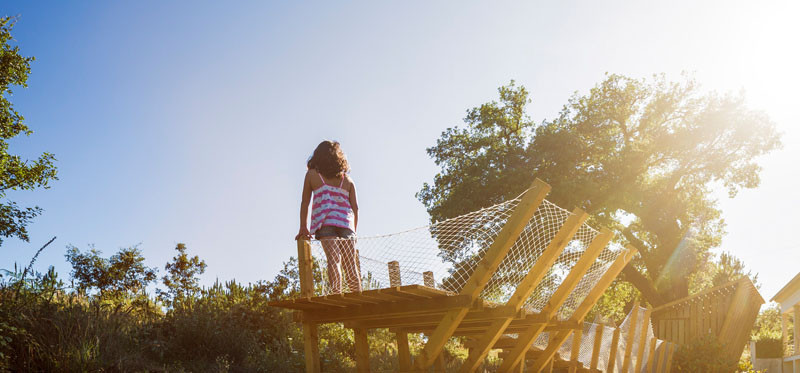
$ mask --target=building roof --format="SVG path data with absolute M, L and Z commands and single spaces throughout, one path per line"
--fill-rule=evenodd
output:
M 781 303 L 788 297 L 796 292 L 800 291 L 800 273 L 799 273 L 775 294 L 771 300 L 776 302 Z

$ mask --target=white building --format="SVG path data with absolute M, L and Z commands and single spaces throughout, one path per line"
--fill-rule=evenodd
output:
M 771 300 L 779 304 L 782 319 L 782 332 L 784 348 L 783 361 L 783 373 L 800 373 L 800 272 L 795 277 L 784 286 Z M 790 331 L 787 324 L 790 317 L 793 319 L 793 327 Z M 789 343 L 791 335 L 792 343 Z

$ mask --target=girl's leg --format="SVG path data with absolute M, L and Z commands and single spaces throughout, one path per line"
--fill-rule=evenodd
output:
M 335 239 L 331 237 L 332 238 L 321 238 L 320 241 L 327 258 L 327 270 L 329 290 L 329 294 L 341 294 L 341 274 L 339 268 L 341 261 L 341 251 Z
M 343 271 L 346 275 L 347 284 L 350 292 L 358 292 L 362 291 L 361 283 L 360 266 L 357 250 L 355 248 L 355 243 L 354 239 L 342 239 L 338 242 L 342 247 L 342 263 Z

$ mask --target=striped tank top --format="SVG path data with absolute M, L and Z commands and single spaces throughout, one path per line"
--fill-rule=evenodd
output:
M 355 231 L 353 210 L 349 200 L 349 191 L 342 188 L 344 181 L 344 174 L 342 180 L 338 187 L 327 184 L 320 174 L 323 185 L 313 191 L 313 198 L 310 231 L 313 235 L 321 226 L 331 226 L 345 228 Z

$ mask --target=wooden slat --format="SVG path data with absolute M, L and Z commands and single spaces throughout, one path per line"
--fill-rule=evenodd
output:
M 650 341 L 650 346 L 648 355 L 647 370 L 648 373 L 653 373 L 654 371 L 654 365 L 656 352 L 657 340 L 656 338 L 652 338 Z
M 600 351 L 602 344 L 603 336 L 605 329 L 604 324 L 598 324 L 595 328 L 595 337 L 592 354 L 591 360 L 589 368 L 592 369 L 596 369 L 598 364 Z
M 614 372 L 616 363 L 616 357 L 618 346 L 619 339 L 621 330 L 617 327 L 614 331 L 612 338 L 610 349 L 609 359 L 607 368 L 606 372 Z
M 671 372 L 672 359 L 674 351 L 677 345 L 675 344 L 669 344 L 668 347 L 666 359 L 666 367 L 665 372 Z
M 472 300 L 478 297 L 504 258 L 550 190 L 550 186 L 537 178 L 516 207 L 504 226 L 495 238 L 459 294 L 468 296 Z M 433 362 L 436 356 L 440 354 L 445 343 L 452 335 L 463 318 L 467 313 L 466 309 L 451 310 L 443 317 L 442 321 L 431 336 L 423 349 L 416 358 L 414 363 L 415 369 L 422 370 L 427 369 Z
M 648 333 L 647 333 L 650 320 L 650 316 L 652 309 L 648 307 L 645 311 L 640 331 L 639 350 L 637 354 L 637 358 L 634 370 L 636 372 L 640 372 L 643 364 L 644 352 L 645 351 Z
M 621 372 L 628 372 L 630 365 L 631 359 L 633 352 L 633 343 L 635 334 L 639 311 L 639 304 L 637 300 L 634 304 L 632 309 L 629 327 L 628 332 L 625 339 L 626 344 L 626 348 L 624 353 L 622 367 Z
M 664 363 L 665 353 L 668 347 L 668 342 L 664 341 L 661 345 L 659 349 L 658 357 L 656 365 L 656 373 L 660 373 L 664 372 Z

